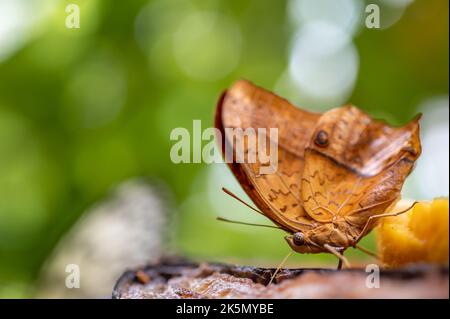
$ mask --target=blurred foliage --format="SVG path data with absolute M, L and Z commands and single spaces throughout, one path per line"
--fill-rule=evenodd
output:
M 175 195 L 178 210 L 177 235 L 171 245 L 183 253 L 196 257 L 253 259 L 274 264 L 289 250 L 278 231 L 234 225 L 224 225 L 214 220 L 216 206 L 211 205 L 211 191 L 218 198 L 222 197 L 226 208 L 245 218 L 249 213 L 219 191 L 223 185 L 210 182 L 209 172 L 215 169 L 202 164 L 175 165 L 170 161 L 169 152 L 173 142 L 169 140 L 170 131 L 176 127 L 191 128 L 193 118 L 212 125 L 213 112 L 220 92 L 238 78 L 246 78 L 272 90 L 287 67 L 292 29 L 287 20 L 286 3 L 282 1 L 198 1 L 149 1 L 74 0 L 70 1 L 49 1 L 53 9 L 32 27 L 24 45 L 0 64 L 0 295 L 15 296 L 36 278 L 39 268 L 59 239 L 88 207 L 103 197 L 113 185 L 135 176 L 151 176 L 166 182 Z M 438 94 L 448 94 L 448 1 L 421 1 L 412 3 L 398 23 L 385 30 L 361 29 L 354 39 L 360 58 L 358 77 L 350 101 L 375 115 L 401 124 L 413 117 L 419 100 Z M 208 28 L 185 19 L 186 11 L 220 12 L 228 28 Z M 81 29 L 65 29 L 65 5 L 76 2 L 81 7 Z M 331 256 L 296 256 L 291 262 L 335 262 Z M 220 167 L 221 174 L 233 182 L 226 168 Z M 222 69 L 226 63 L 235 64 L 230 70 Z M 369 237 L 366 244 L 373 249 L 373 238 Z M 188 30 L 198 30 L 200 39 Z M 174 35 L 180 40 L 174 45 Z

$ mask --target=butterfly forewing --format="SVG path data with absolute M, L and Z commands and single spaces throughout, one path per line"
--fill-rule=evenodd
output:
M 257 144 L 249 143 L 245 145 L 247 154 L 255 153 L 256 163 L 230 163 L 230 167 L 248 195 L 267 217 L 287 230 L 293 232 L 314 227 L 314 221 L 305 212 L 301 204 L 300 195 L 301 176 L 304 160 L 304 149 L 310 138 L 317 121 L 320 115 L 303 111 L 293 106 L 287 101 L 246 81 L 237 81 L 222 97 L 217 110 L 216 119 L 216 127 L 221 130 L 223 138 L 222 148 L 225 148 L 225 143 L 240 143 L 225 133 L 225 128 L 255 128 L 265 128 L 267 133 L 270 128 L 278 128 L 278 141 L 270 141 L 277 143 L 278 159 L 276 170 L 269 174 L 260 174 L 260 165 Z

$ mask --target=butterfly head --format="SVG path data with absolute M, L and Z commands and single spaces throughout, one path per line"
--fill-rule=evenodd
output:
M 284 237 L 290 247 L 295 251 L 301 253 L 316 253 L 321 251 L 321 250 L 318 245 L 315 244 L 309 240 L 307 236 L 302 232 L 296 232 L 292 234 Z

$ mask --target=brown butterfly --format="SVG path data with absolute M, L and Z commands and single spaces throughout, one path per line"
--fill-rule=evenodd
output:
M 347 262 L 342 253 L 349 247 L 356 247 L 361 238 L 374 228 L 379 218 L 402 213 L 386 213 L 398 201 L 403 183 L 412 170 L 415 162 L 421 153 L 419 130 L 419 116 L 403 127 L 391 127 L 381 121 L 375 120 L 355 106 L 349 105 L 333 109 L 321 114 L 309 112 L 295 107 L 286 100 L 247 81 L 241 79 L 221 95 L 216 112 L 216 128 L 220 130 L 222 153 L 230 144 L 236 157 L 235 136 L 231 136 L 225 128 L 278 129 L 278 140 L 269 142 L 277 143 L 278 157 L 277 169 L 271 174 L 260 174 L 261 163 L 256 155 L 256 162 L 228 163 L 231 169 L 245 191 L 257 206 L 261 213 L 290 235 L 284 237 L 292 250 L 301 253 L 331 253 L 340 258 L 340 265 Z M 258 154 L 258 147 L 244 140 L 244 154 Z

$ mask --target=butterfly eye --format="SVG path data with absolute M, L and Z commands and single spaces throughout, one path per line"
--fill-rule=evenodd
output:
M 304 243 L 304 237 L 303 233 L 299 232 L 297 232 L 293 234 L 293 240 L 294 244 L 298 246 L 302 246 Z
M 317 134 L 315 140 L 316 145 L 320 146 L 321 147 L 326 147 L 328 144 L 328 135 L 326 131 L 320 130 Z

